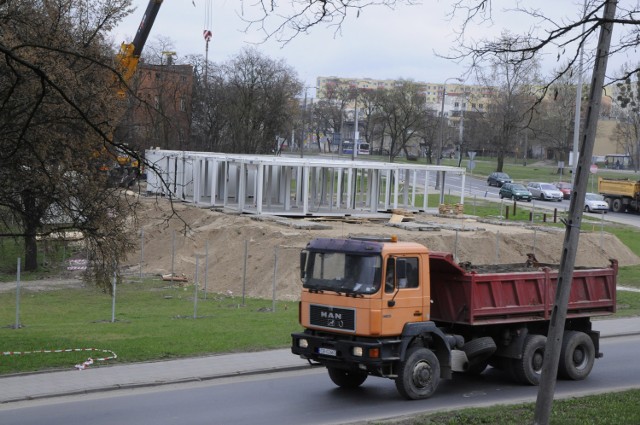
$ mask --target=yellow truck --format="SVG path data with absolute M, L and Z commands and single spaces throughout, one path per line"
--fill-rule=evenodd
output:
M 634 181 L 627 179 L 613 179 L 600 177 L 598 180 L 598 192 L 604 196 L 604 200 L 608 203 L 610 210 L 614 212 L 636 212 L 640 210 L 640 181 Z

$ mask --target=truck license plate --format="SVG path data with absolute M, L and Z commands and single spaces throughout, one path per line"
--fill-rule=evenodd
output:
M 334 349 L 332 349 L 320 347 L 318 349 L 318 353 L 324 355 L 335 356 L 337 355 L 337 351 Z

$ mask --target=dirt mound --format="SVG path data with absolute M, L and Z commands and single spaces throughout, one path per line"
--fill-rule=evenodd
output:
M 452 252 L 460 262 L 468 262 L 479 265 L 490 264 L 525 263 L 527 253 L 533 253 L 541 263 L 559 263 L 564 234 L 562 230 L 503 225 L 471 220 L 441 218 L 426 214 L 414 214 L 410 223 L 401 223 L 402 228 L 388 226 L 388 220 L 357 219 L 335 220 L 286 219 L 231 214 L 174 202 L 173 208 L 179 216 L 170 218 L 171 207 L 168 200 L 141 198 L 141 206 L 138 213 L 144 237 L 143 273 L 157 275 L 172 273 L 184 274 L 190 282 L 194 282 L 197 256 L 199 265 L 198 280 L 202 288 L 206 283 L 208 291 L 221 293 L 230 291 L 235 295 L 242 294 L 244 282 L 246 296 L 271 298 L 274 284 L 274 268 L 277 258 L 276 287 L 277 298 L 283 300 L 298 300 L 300 290 L 299 267 L 299 253 L 313 237 L 346 237 L 352 235 L 398 236 L 399 240 L 410 240 L 422 243 L 434 251 Z M 599 232 L 583 232 L 580 237 L 576 266 L 608 266 L 608 258 L 616 258 L 621 266 L 640 264 L 640 259 L 613 235 Z M 141 254 L 139 250 L 129 257 L 128 266 L 131 273 L 138 273 Z M 185 234 L 184 222 L 189 226 Z M 245 273 L 245 245 L 247 253 Z

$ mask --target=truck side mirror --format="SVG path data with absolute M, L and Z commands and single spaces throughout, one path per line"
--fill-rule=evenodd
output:
M 306 275 L 305 269 L 307 258 L 307 251 L 302 250 L 300 254 L 300 278 L 303 279 L 307 276 Z

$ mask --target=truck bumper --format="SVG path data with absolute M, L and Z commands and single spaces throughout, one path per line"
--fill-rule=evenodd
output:
M 330 335 L 309 331 L 297 333 L 292 333 L 292 353 L 299 355 L 303 358 L 331 367 L 365 370 L 371 373 L 383 375 L 383 366 L 399 360 L 400 340 L 382 340 L 367 338 L 361 338 L 349 336 L 342 337 L 335 335 Z

